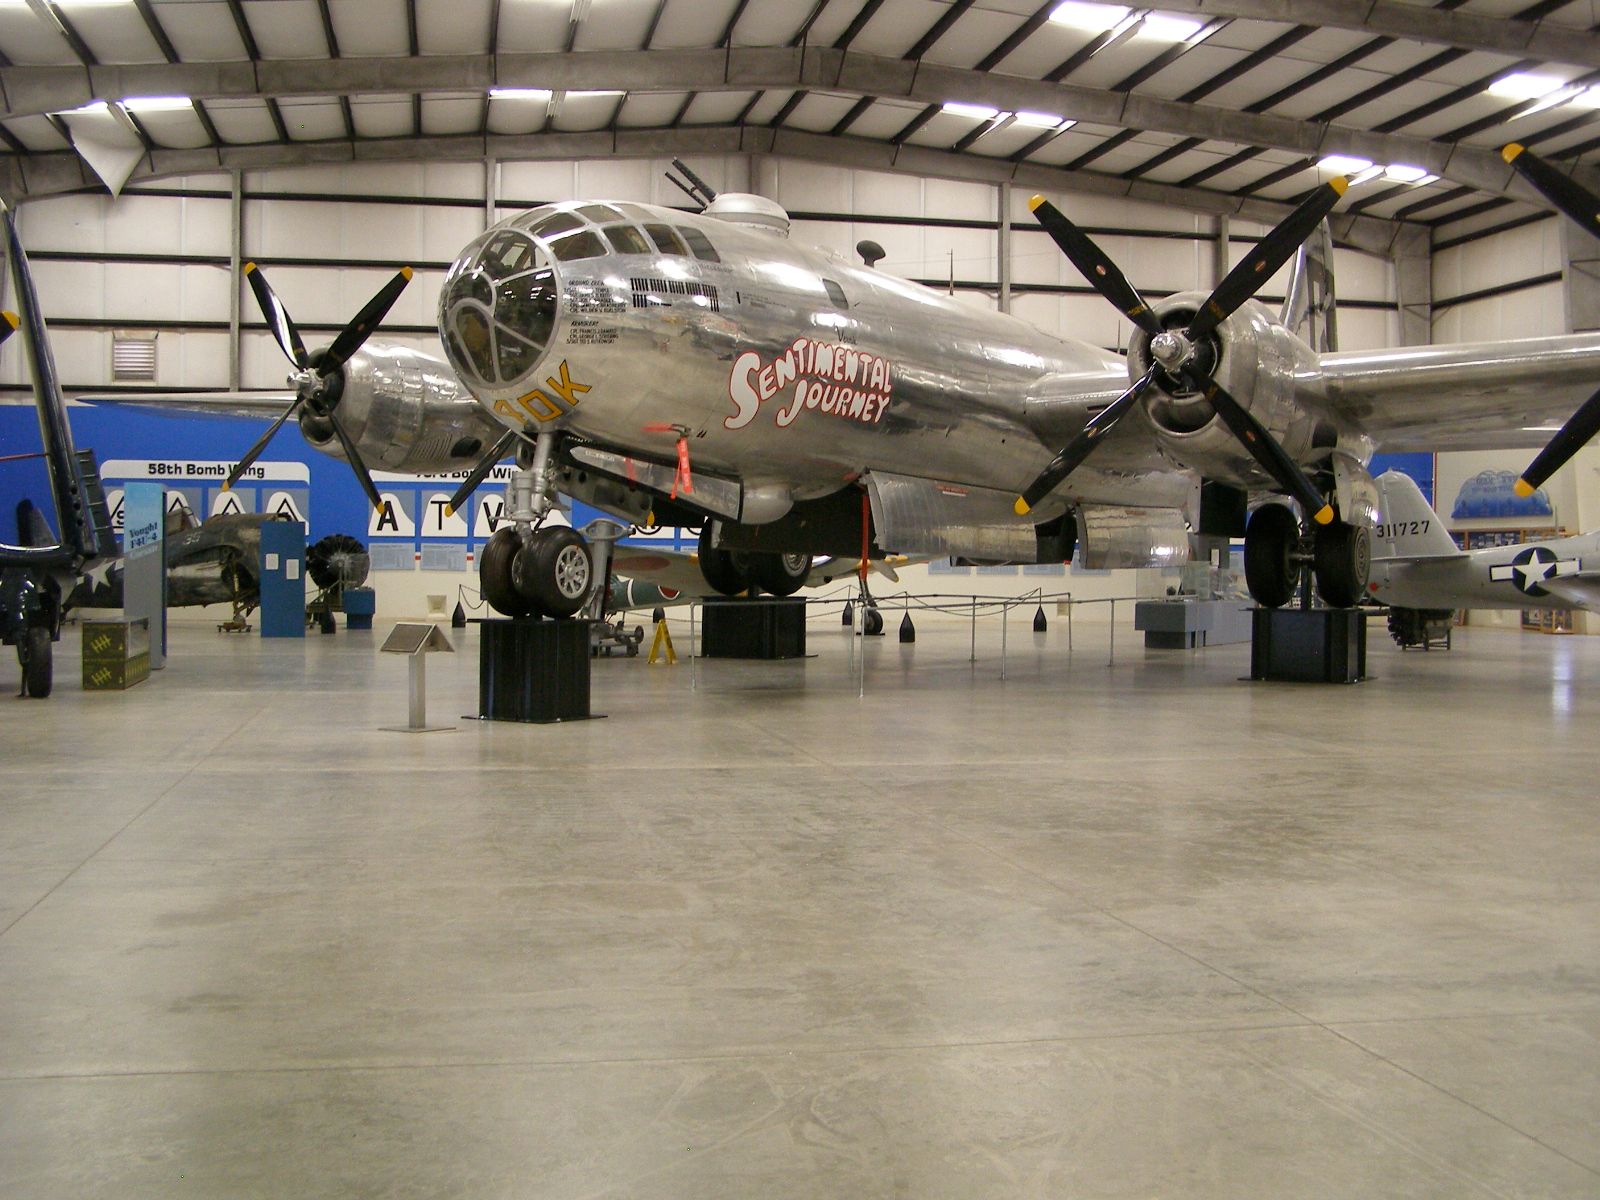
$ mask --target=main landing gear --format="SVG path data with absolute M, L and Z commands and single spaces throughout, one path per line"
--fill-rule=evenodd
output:
M 1304 535 L 1293 510 L 1281 503 L 1268 503 L 1255 510 L 1248 523 L 1245 541 L 1245 574 L 1251 596 L 1264 607 L 1277 608 L 1293 599 L 1303 572 L 1310 568 L 1324 603 L 1333 608 L 1354 607 L 1363 597 L 1370 569 L 1370 530 L 1338 520 Z
M 714 523 L 708 519 L 699 535 L 698 558 L 702 574 L 713 590 L 725 596 L 743 595 L 754 588 L 778 597 L 789 597 L 806 585 L 813 561 L 811 554 L 784 554 L 720 549 L 714 545 Z
M 495 531 L 482 550 L 479 567 L 483 595 L 494 609 L 509 617 L 546 616 L 556 618 L 572 617 L 584 606 L 595 580 L 594 563 L 586 539 L 569 527 L 542 524 L 555 505 L 551 467 L 558 433 L 540 433 L 528 463 L 519 458 L 519 469 L 507 484 L 506 525 Z

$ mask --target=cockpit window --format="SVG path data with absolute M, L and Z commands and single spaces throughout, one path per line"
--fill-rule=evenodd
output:
M 480 259 L 486 272 L 493 278 L 498 279 L 529 268 L 532 264 L 535 253 L 534 244 L 523 234 L 506 231 L 492 238 L 482 253 Z
M 661 253 L 670 254 L 688 257 L 688 252 L 684 244 L 671 227 L 664 224 L 653 223 L 645 225 L 645 230 Z
M 550 250 L 558 261 L 573 261 L 601 256 L 606 253 L 606 249 L 598 234 L 590 230 L 584 229 L 553 240 L 549 243 Z
M 825 289 L 832 303 L 841 311 L 847 310 L 849 306 L 848 300 L 840 284 L 833 280 L 825 277 L 822 280 Z
M 553 335 L 558 311 L 557 281 L 546 251 L 520 230 L 501 228 L 486 234 L 475 249 L 453 267 L 441 293 L 441 324 L 450 363 L 465 380 L 496 388 L 514 383 L 533 370 Z M 598 240 L 595 234 L 586 230 L 567 235 Z
M 551 214 L 530 228 L 530 232 L 536 236 L 549 237 L 573 230 L 583 228 L 583 222 L 571 212 L 562 211 Z
M 715 249 L 703 233 L 697 229 L 686 227 L 679 230 L 693 251 L 694 256 L 699 259 L 712 262 L 720 262 L 720 257 Z
M 622 219 L 622 214 L 616 209 L 608 205 L 596 204 L 581 206 L 576 212 L 581 216 L 597 224 L 602 224 Z
M 651 249 L 641 233 L 633 225 L 615 224 L 604 227 L 604 233 L 619 254 L 651 254 Z

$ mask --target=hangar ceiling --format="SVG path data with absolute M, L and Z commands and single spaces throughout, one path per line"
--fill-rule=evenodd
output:
M 0 0 L 0 189 L 13 199 L 103 186 L 84 160 L 96 120 L 125 143 L 132 178 L 309 162 L 770 153 L 890 170 L 1108 193 L 1269 220 L 1337 169 L 1368 176 L 1340 205 L 1346 226 L 1365 224 L 1369 233 L 1474 218 L 1488 227 L 1529 219 L 1544 208 L 1499 158 L 1499 146 L 1516 139 L 1566 168 L 1583 171 L 1600 146 L 1600 28 L 1593 0 L 1168 0 L 1158 9 L 1016 0 Z

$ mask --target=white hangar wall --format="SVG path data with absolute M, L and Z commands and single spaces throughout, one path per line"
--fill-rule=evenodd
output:
M 665 179 L 666 160 L 338 165 L 243 172 L 238 179 L 242 258 L 260 260 L 310 342 L 327 339 L 399 265 L 413 264 L 418 274 L 385 323 L 383 337 L 439 353 L 433 310 L 443 273 L 460 248 L 489 223 L 534 202 L 583 195 L 681 205 L 685 197 Z M 27 203 L 19 215 L 66 383 L 80 389 L 109 385 L 112 329 L 143 328 L 159 331 L 156 388 L 282 388 L 287 368 L 245 287 L 231 282 L 234 177 L 222 173 L 161 181 L 120 197 L 66 196 Z M 880 173 L 791 160 L 733 156 L 694 159 L 692 167 L 717 190 L 759 190 L 795 214 L 793 237 L 853 258 L 856 241 L 871 237 L 887 249 L 884 270 L 955 290 L 966 303 L 993 308 L 1001 303 L 999 212 L 1010 216 L 1010 310 L 1043 329 L 1116 349 L 1125 345 L 1128 323 L 1089 289 L 1030 216 L 1024 189 Z M 1444 247 L 1433 257 L 1434 341 L 1473 340 L 1563 331 L 1560 241 L 1552 219 Z M 1216 218 L 1101 196 L 1053 194 L 1050 199 L 1090 231 L 1147 295 L 1208 286 L 1215 280 Z M 1401 340 L 1393 266 L 1375 256 L 1340 250 L 1336 262 L 1341 345 L 1349 349 L 1392 346 Z M 1125 594 L 1163 581 L 1125 576 L 934 578 L 912 569 L 906 581 L 916 587 L 1024 591 L 1058 584 L 1080 594 Z M 455 592 L 456 579 L 417 571 L 418 579 L 384 576 L 380 603 L 385 616 L 419 611 L 424 594 Z M 1584 525 L 1600 524 L 1600 489 L 1558 479 L 1551 484 Z M 1265 228 L 1236 220 L 1229 225 L 1229 263 L 1236 262 Z M 0 355 L 0 381 L 13 399 L 24 379 L 20 356 Z M 242 327 L 237 365 L 231 356 L 230 310 L 236 298 Z M 1269 300 L 1283 294 L 1283 272 L 1261 290 Z

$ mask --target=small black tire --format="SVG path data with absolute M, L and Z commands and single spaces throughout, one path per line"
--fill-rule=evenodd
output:
M 479 556 L 479 572 L 482 594 L 493 609 L 507 617 L 518 618 L 532 615 L 534 608 L 530 601 L 521 595 L 513 581 L 512 568 L 517 554 L 522 548 L 522 541 L 514 528 L 504 527 L 495 531 L 484 545 Z
M 748 571 L 751 582 L 761 589 L 775 596 L 784 597 L 792 595 L 806 585 L 811 570 L 812 556 L 808 554 L 785 554 L 753 553 L 748 556 Z
M 1314 566 L 1318 592 L 1330 608 L 1354 608 L 1363 598 L 1370 571 L 1371 547 L 1369 530 L 1364 526 L 1338 522 L 1316 532 L 1314 544 Z
M 538 611 L 555 618 L 570 617 L 579 611 L 588 597 L 594 574 L 590 549 L 581 534 L 567 526 L 548 526 L 537 531 L 512 562 L 512 576 L 516 589 Z
M 714 522 L 707 520 L 699 536 L 698 559 L 701 574 L 713 591 L 725 596 L 736 596 L 744 594 L 751 586 L 752 582 L 745 572 L 742 556 L 737 556 L 732 552 L 715 547 L 713 543 Z
M 875 607 L 869 607 L 864 610 L 862 619 L 863 635 L 873 637 L 882 636 L 884 629 L 884 623 L 880 611 Z
M 28 626 L 22 641 L 18 645 L 18 655 L 23 674 L 23 695 L 41 699 L 50 696 L 53 684 L 53 647 L 50 629 L 44 626 Z
M 1298 575 L 1294 557 L 1299 537 L 1299 524 L 1292 509 L 1277 503 L 1268 503 L 1255 510 L 1248 523 L 1245 541 L 1245 574 L 1249 592 L 1259 605 L 1269 608 L 1281 607 L 1292 599 Z

